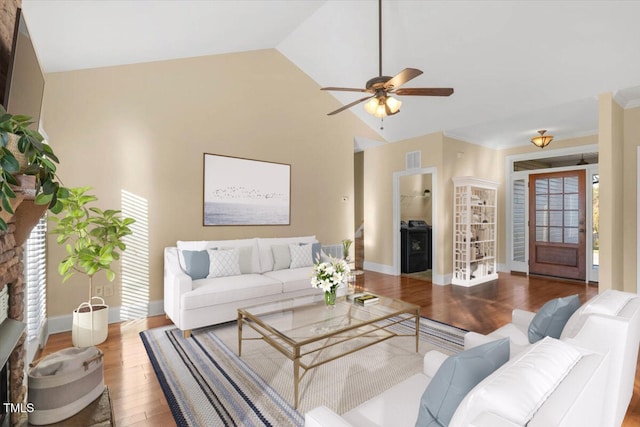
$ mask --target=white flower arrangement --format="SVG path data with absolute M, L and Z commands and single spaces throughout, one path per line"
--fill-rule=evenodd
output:
M 313 274 L 311 278 L 311 283 L 312 287 L 321 289 L 325 292 L 328 292 L 337 288 L 338 286 L 347 282 L 350 273 L 350 269 L 346 261 L 330 257 L 329 261 L 316 263 L 313 267 Z

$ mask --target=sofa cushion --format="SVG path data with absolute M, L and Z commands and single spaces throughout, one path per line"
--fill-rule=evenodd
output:
M 295 268 L 310 267 L 313 265 L 312 250 L 312 244 L 289 244 L 289 248 L 291 257 L 291 263 L 290 268 L 295 269 Z
M 263 275 L 279 282 L 283 283 L 283 292 L 287 293 L 311 288 L 311 284 L 312 267 L 305 267 L 303 268 L 278 270 L 264 273 Z
M 193 281 L 193 290 L 182 295 L 182 308 L 186 310 L 204 307 L 211 307 L 211 310 L 216 310 L 215 305 L 236 302 L 240 302 L 264 296 L 273 295 L 282 293 L 282 283 L 266 276 L 258 274 L 248 274 L 243 275 L 213 278 L 207 278 Z M 240 307 L 251 304 L 241 303 L 238 306 Z
M 509 340 L 505 338 L 497 341 L 490 342 L 452 356 L 446 359 L 436 373 L 422 395 L 416 426 L 425 427 L 447 426 L 460 403 L 471 389 L 509 360 Z
M 526 351 L 516 356 L 499 369 L 476 386 L 464 399 L 460 404 L 451 423 L 455 425 L 469 425 L 471 421 L 484 412 L 492 412 L 518 425 L 525 426 L 553 392 L 583 356 L 583 352 L 566 343 L 549 337 L 545 337 L 532 346 Z
M 577 294 L 570 296 L 551 300 L 544 304 L 534 317 L 529 326 L 528 333 L 529 342 L 534 343 L 546 336 L 555 338 L 559 338 L 567 322 L 571 316 L 580 306 L 580 301 Z
M 215 250 L 211 249 L 207 250 L 210 262 L 209 267 L 209 273 L 207 277 L 210 278 L 233 276 L 240 275 L 239 250 L 235 248 L 233 249 L 217 249 Z
M 239 253 L 239 266 L 241 274 L 248 274 L 257 272 L 258 268 L 254 268 L 253 263 L 254 255 L 253 257 L 254 247 L 252 244 L 251 246 L 242 246 L 237 248 Z
M 241 259 L 241 269 L 247 273 L 260 273 L 260 262 L 257 244 L 257 239 L 253 238 L 251 239 L 239 239 L 229 240 L 207 241 L 177 241 L 178 255 L 181 268 L 186 272 L 184 259 L 182 251 L 187 250 L 194 250 L 198 251 L 216 248 L 237 248 L 252 247 L 250 254 L 251 258 L 250 263 L 250 268 L 243 267 L 243 262 Z M 247 250 L 241 250 L 241 258 L 243 258 L 250 252 Z
M 274 261 L 273 270 L 275 271 L 289 268 L 291 264 L 291 257 L 289 247 L 290 246 L 283 244 L 279 245 L 272 245 L 271 248 L 273 256 Z
M 183 254 L 185 265 L 185 272 L 194 280 L 205 278 L 209 273 L 209 266 L 210 262 L 208 253 L 206 250 L 198 251 L 184 250 Z
M 258 249 L 260 264 L 260 268 L 259 272 L 262 273 L 273 270 L 274 263 L 273 254 L 271 248 L 273 245 L 277 245 L 295 243 L 312 243 L 317 242 L 315 236 L 304 236 L 302 237 L 270 238 L 257 238 L 256 240 Z

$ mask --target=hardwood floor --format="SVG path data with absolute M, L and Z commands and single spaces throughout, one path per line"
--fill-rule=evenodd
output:
M 496 282 L 468 288 L 456 286 L 438 286 L 415 278 L 391 276 L 370 272 L 358 277 L 357 285 L 387 296 L 399 298 L 420 305 L 422 315 L 466 329 L 483 333 L 487 333 L 510 321 L 512 308 L 536 311 L 548 300 L 557 297 L 578 294 L 583 302 L 597 294 L 597 287 L 578 283 L 542 278 L 528 277 L 503 273 Z M 118 426 L 175 426 L 171 413 L 138 333 L 143 330 L 171 324 L 163 315 L 145 319 L 109 325 L 109 339 L 99 346 L 105 353 L 104 376 L 112 398 L 114 415 Z M 640 426 L 640 378 L 636 372 L 634 394 L 623 427 Z M 51 335 L 42 355 L 71 346 L 71 333 Z

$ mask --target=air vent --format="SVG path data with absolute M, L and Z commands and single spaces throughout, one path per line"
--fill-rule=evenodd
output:
M 408 170 L 421 168 L 421 151 L 414 151 L 412 152 L 407 152 L 406 155 L 406 169 Z

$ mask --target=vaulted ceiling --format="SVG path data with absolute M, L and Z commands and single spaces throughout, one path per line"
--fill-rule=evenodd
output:
M 447 1 L 383 0 L 383 74 L 394 75 L 408 66 L 425 72 L 404 87 L 453 87 L 456 93 L 446 98 L 404 96 L 401 113 L 385 119 L 382 131 L 380 120 L 366 113 L 361 104 L 350 109 L 390 143 L 439 131 L 455 138 L 496 148 L 525 145 L 538 129 L 546 129 L 558 139 L 595 134 L 598 126 L 598 94 L 612 92 L 624 108 L 640 106 L 640 24 L 640 1 Z M 321 86 L 364 87 L 365 82 L 378 74 L 378 52 L 377 1 L 373 0 L 133 1 L 22 0 L 25 17 L 45 72 L 63 71 L 270 48 L 277 49 Z M 336 96 L 336 108 L 362 97 L 360 93 L 337 92 L 329 94 L 317 92 L 309 96 Z

